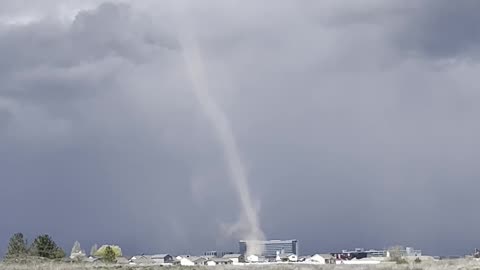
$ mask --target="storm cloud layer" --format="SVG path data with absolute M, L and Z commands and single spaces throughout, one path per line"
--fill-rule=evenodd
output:
M 229 118 L 248 172 L 250 186 L 266 238 L 299 238 L 302 254 L 358 247 L 384 248 L 395 244 L 412 245 L 429 253 L 464 254 L 477 246 L 480 218 L 476 213 L 480 171 L 480 149 L 479 136 L 480 94 L 478 84 L 480 40 L 478 27 L 480 2 L 472 0 L 379 1 L 209 1 L 185 1 L 205 65 L 211 93 Z M 4 0 L 0 5 L 0 213 L 0 251 L 5 249 L 9 236 L 19 230 L 31 238 L 40 233 L 49 233 L 67 250 L 78 239 L 85 249 L 95 243 L 116 243 L 128 254 L 148 252 L 197 253 L 212 249 L 237 249 L 236 236 L 229 234 L 240 210 L 222 155 L 222 149 L 191 90 L 171 6 L 162 1 L 123 2 L 79 1 L 42 1 L 42 6 L 23 1 Z

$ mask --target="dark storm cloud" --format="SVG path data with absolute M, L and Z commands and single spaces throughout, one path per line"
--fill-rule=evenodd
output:
M 139 17 L 134 18 L 126 5 L 103 4 L 96 11 L 86 11 L 78 14 L 71 26 L 66 27 L 54 22 L 41 22 L 18 27 L 12 27 L 3 31 L 0 47 L 5 54 L 2 63 L 4 82 L 3 92 L 7 95 L 26 98 L 43 98 L 45 102 L 68 98 L 70 95 L 79 96 L 92 94 L 107 88 L 101 83 L 113 81 L 109 77 L 112 73 L 118 71 L 118 66 L 122 61 L 131 62 L 144 62 L 149 55 L 157 53 L 162 49 L 166 49 L 161 40 L 155 41 L 148 34 L 148 22 L 141 22 Z M 142 23 L 147 23 L 146 27 L 142 27 Z
M 11 113 L 9 111 L 5 110 L 0 110 L 0 126 L 2 130 L 4 130 L 8 127 L 6 127 L 11 119 L 12 117 Z
M 474 124 L 479 113 L 480 95 L 476 92 L 478 62 L 461 60 L 474 53 L 476 39 L 458 31 L 477 7 L 462 0 L 448 12 L 447 2 L 437 1 L 401 5 L 392 1 L 366 1 L 362 4 L 319 1 L 259 3 L 213 1 L 208 4 L 189 2 L 189 20 L 199 40 L 212 92 L 230 119 L 241 148 L 266 234 L 271 238 L 299 238 L 304 253 L 320 252 L 359 246 L 380 248 L 398 243 L 415 245 L 431 252 L 450 253 L 465 252 L 477 244 L 469 235 L 475 233 L 480 220 L 473 215 L 476 181 L 480 173 L 475 163 L 480 153 L 477 140 L 480 130 Z M 235 238 L 223 234 L 237 219 L 238 205 L 226 173 L 218 143 L 192 94 L 182 59 L 170 8 L 156 2 L 127 4 L 107 3 L 80 12 L 68 23 L 56 21 L 53 15 L 24 25 L 6 24 L 0 28 L 0 80 L 1 176 L 6 185 L 0 191 L 0 209 L 10 219 L 0 223 L 0 241 L 5 243 L 12 232 L 23 231 L 30 237 L 43 232 L 49 232 L 67 248 L 78 239 L 87 250 L 90 244 L 113 242 L 120 244 L 128 252 L 201 252 L 205 249 L 220 248 L 236 249 Z M 437 23 L 450 11 L 451 23 L 444 27 L 454 38 L 442 45 L 432 41 L 445 39 Z M 0 11 L 41 12 L 44 8 L 5 5 Z M 459 58 L 446 65 L 435 62 L 437 56 Z M 411 50 L 431 57 L 412 58 Z M 59 5 L 58 0 L 44 4 L 50 9 Z
M 470 0 L 452 1 L 442 0 L 440 1 L 423 1 L 419 2 L 416 8 L 412 9 L 411 16 L 408 21 L 405 21 L 405 27 L 402 34 L 397 37 L 396 41 L 407 49 L 420 52 L 431 57 L 453 57 L 460 56 L 468 58 L 474 57 L 478 57 L 478 53 L 480 41 L 480 31 L 477 26 L 480 22 L 477 12 L 480 8 L 480 4 L 478 1 Z
M 145 100 L 135 100 L 132 95 L 147 94 L 157 83 L 174 90 L 177 86 L 168 84 L 168 72 L 158 75 L 165 67 L 157 66 L 151 58 L 168 61 L 168 57 L 162 57 L 175 47 L 175 41 L 166 33 L 152 32 L 151 24 L 132 12 L 128 5 L 103 4 L 96 9 L 79 13 L 70 26 L 46 20 L 20 26 L 6 26 L 2 34 L 1 44 L 4 55 L 2 63 L 2 116 L 2 129 L 6 127 L 2 154 L 2 175 L 9 183 L 9 189 L 2 189 L 2 205 L 17 205 L 16 209 L 4 208 L 12 218 L 2 224 L 2 241 L 6 241 L 9 234 L 17 230 L 24 231 L 29 235 L 47 232 L 57 235 L 63 245 L 69 245 L 73 238 L 81 238 L 85 244 L 116 242 L 128 243 L 125 251 L 151 250 L 163 241 L 162 246 L 180 249 L 168 235 L 151 235 L 161 227 L 171 235 L 172 226 L 167 219 L 162 221 L 162 215 L 175 215 L 165 205 L 174 200 L 169 189 L 190 192 L 190 175 L 184 172 L 185 163 L 177 161 L 182 148 L 168 146 L 176 142 L 175 132 L 188 132 L 191 123 L 182 128 L 182 117 L 171 121 L 167 118 L 185 115 L 185 110 L 175 108 L 175 100 L 164 97 L 155 103 L 164 112 L 147 122 L 141 114 L 134 115 L 129 104 L 143 104 Z M 148 134 L 148 125 L 155 125 L 159 129 L 153 133 L 164 141 L 160 141 Z M 82 232 L 70 236 L 69 228 L 84 228 Z M 170 208 L 185 213 L 188 202 L 181 206 Z M 36 216 L 38 212 L 45 212 L 43 219 Z M 157 185 L 159 180 L 166 188 Z M 189 202 L 189 194 L 184 200 Z M 121 236 L 126 231 L 131 233 Z

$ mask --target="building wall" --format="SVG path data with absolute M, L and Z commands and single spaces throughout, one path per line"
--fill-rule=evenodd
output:
M 422 256 L 422 251 L 420 250 L 415 250 L 414 248 L 410 247 L 406 247 L 405 250 L 405 256 L 411 257 L 409 256 L 417 257 Z
M 221 257 L 223 257 L 225 255 L 230 254 L 234 254 L 233 252 L 229 251 L 206 251 L 208 252 L 204 252 L 205 257 L 206 256 Z
M 216 251 L 208 251 L 203 254 L 206 256 L 211 256 L 218 257 L 218 252 Z
M 169 263 L 173 262 L 173 257 L 170 255 L 168 255 L 164 257 L 157 257 L 153 256 L 151 259 L 156 263 L 158 264 Z
M 386 255 L 387 251 L 385 250 L 370 250 L 366 251 L 367 253 L 367 257 L 386 257 Z
M 182 258 L 180 261 L 180 265 L 185 266 L 193 266 L 195 265 L 194 262 L 191 261 L 187 258 Z
M 269 258 L 275 258 L 278 250 L 278 252 L 290 253 L 294 254 L 298 256 L 298 240 L 270 240 L 266 241 L 257 241 L 252 244 L 259 245 L 263 246 L 263 254 L 254 254 L 259 255 Z M 239 253 L 245 256 L 247 249 L 247 245 L 246 241 L 239 241 Z

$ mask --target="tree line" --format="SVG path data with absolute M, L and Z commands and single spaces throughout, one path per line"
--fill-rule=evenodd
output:
M 4 258 L 7 260 L 11 260 L 20 259 L 32 256 L 50 259 L 61 259 L 67 256 L 63 250 L 62 250 L 48 234 L 38 235 L 30 245 L 29 245 L 27 240 L 22 233 L 16 233 L 9 239 L 8 248 Z M 105 245 L 99 248 L 98 249 L 96 244 L 90 249 L 90 255 L 94 257 L 100 258 L 105 262 L 115 262 L 117 257 L 123 256 L 122 255 L 120 247 L 116 246 Z M 75 241 L 69 258 L 75 261 L 83 261 L 86 257 L 85 251 L 81 249 L 79 241 Z
M 16 233 L 10 238 L 9 242 L 7 252 L 4 259 L 9 259 L 30 256 L 34 256 L 46 258 L 51 259 L 57 259 L 65 257 L 65 253 L 53 240 L 49 235 L 45 234 L 37 236 L 31 244 L 30 246 L 22 233 Z

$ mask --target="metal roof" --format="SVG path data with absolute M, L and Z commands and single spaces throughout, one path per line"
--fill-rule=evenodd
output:
M 225 258 L 238 258 L 242 256 L 241 254 L 226 254 L 222 257 Z

